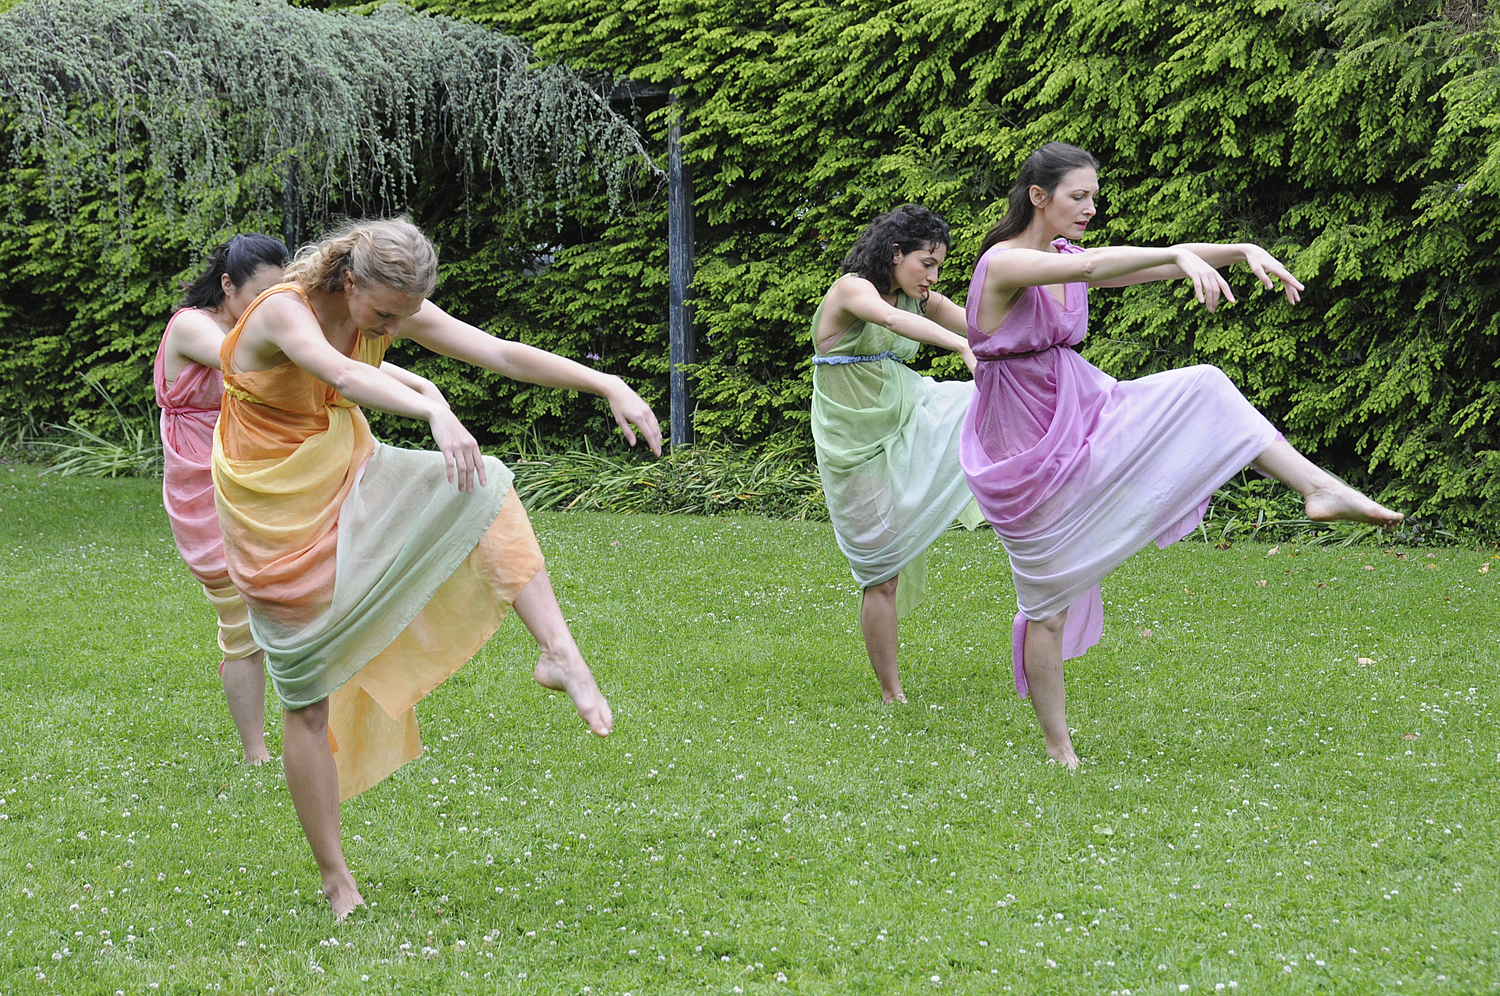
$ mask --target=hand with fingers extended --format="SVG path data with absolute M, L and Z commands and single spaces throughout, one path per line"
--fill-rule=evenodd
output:
M 610 406 L 612 416 L 623 433 L 629 445 L 633 446 L 637 443 L 636 430 L 642 436 L 653 453 L 659 457 L 661 453 L 661 431 L 657 418 L 648 404 L 622 380 L 615 378 L 615 383 L 605 396 Z
M 1305 286 L 1293 276 L 1287 268 L 1267 251 L 1253 244 L 1245 246 L 1245 262 L 1266 290 L 1274 290 L 1273 278 L 1280 281 L 1289 303 L 1296 304 L 1300 299 L 1300 293 Z
M 1221 298 L 1233 304 L 1236 299 L 1222 274 L 1202 258 L 1187 248 L 1179 246 L 1175 248 L 1175 263 L 1186 279 L 1192 282 L 1196 300 L 1210 312 L 1215 312 Z
M 435 442 L 444 456 L 449 483 L 456 481 L 460 491 L 471 492 L 475 486 L 486 486 L 487 480 L 483 458 L 476 440 L 445 404 L 435 409 L 429 421 L 430 428 Z

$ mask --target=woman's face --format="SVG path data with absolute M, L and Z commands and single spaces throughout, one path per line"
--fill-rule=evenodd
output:
M 1042 221 L 1050 235 L 1076 239 L 1084 233 L 1089 222 L 1096 213 L 1095 200 L 1099 190 L 1098 178 L 1095 169 L 1083 166 L 1066 173 L 1050 196 L 1040 186 L 1034 185 L 1029 189 L 1038 220 Z
M 938 282 L 940 269 L 947 253 L 947 246 L 929 244 L 911 253 L 904 253 L 897 247 L 894 252 L 892 278 L 897 287 L 915 300 L 925 301 L 931 286 Z
M 370 338 L 379 338 L 397 333 L 402 322 L 420 309 L 424 299 L 378 284 L 365 284 L 356 282 L 352 273 L 345 272 L 345 299 L 352 319 L 361 333 Z
M 228 314 L 232 321 L 237 322 L 252 302 L 267 289 L 282 281 L 284 272 L 283 268 L 270 264 L 261 264 L 241 287 L 236 288 L 226 273 L 221 278 L 221 285 L 224 290 L 224 298 L 221 306 Z

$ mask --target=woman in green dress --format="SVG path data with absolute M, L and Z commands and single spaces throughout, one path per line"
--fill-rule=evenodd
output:
M 863 637 L 885 703 L 906 702 L 897 667 L 897 623 L 925 594 L 925 553 L 933 541 L 958 518 L 971 528 L 981 521 L 958 460 L 959 430 L 974 390 L 972 381 L 937 382 L 907 367 L 923 342 L 960 353 L 972 373 L 975 361 L 966 339 L 965 310 L 932 290 L 950 243 L 949 225 L 928 209 L 911 203 L 874 219 L 842 263 L 842 274 L 826 294 L 812 320 L 814 355 L 812 426 L 821 478 L 837 541 L 863 591 L 860 619 Z

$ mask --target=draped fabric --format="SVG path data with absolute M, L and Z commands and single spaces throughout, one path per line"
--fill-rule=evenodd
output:
M 978 260 L 967 299 L 968 336 L 978 360 L 977 390 L 962 432 L 962 464 L 976 499 L 1009 553 L 1019 605 L 1012 632 L 1014 678 L 1019 695 L 1027 697 L 1023 641 L 1027 620 L 1041 620 L 1068 609 L 1063 636 L 1063 658 L 1080 657 L 1103 633 L 1102 579 L 1115 567 L 1151 541 L 1163 547 L 1190 533 L 1201 519 L 1212 493 L 1266 449 L 1278 434 L 1217 367 L 1202 365 L 1159 373 L 1133 381 L 1116 381 L 1069 348 L 1082 342 L 1087 332 L 1087 283 L 1067 284 L 1061 303 L 1045 287 L 1025 287 L 998 329 L 987 335 L 976 326 L 978 304 L 990 261 L 1006 249 L 997 245 Z M 1064 254 L 1084 251 L 1060 239 L 1054 245 Z
M 173 326 L 188 308 L 176 312 L 168 323 L 152 368 L 156 402 L 161 409 L 160 426 L 163 449 L 163 500 L 177 549 L 198 581 L 209 584 L 227 577 L 222 538 L 213 496 L 213 484 L 209 470 L 213 435 L 224 393 L 220 371 L 189 361 L 170 383 L 166 382 L 164 346 Z
M 329 719 L 342 799 L 371 786 L 421 752 L 413 706 L 478 651 L 498 627 L 507 608 L 542 566 L 542 556 L 504 464 L 486 457 L 487 485 L 465 494 L 449 481 L 442 453 L 389 447 L 374 441 L 362 412 L 327 385 L 289 362 L 264 371 L 234 372 L 229 362 L 246 318 L 271 294 L 304 292 L 292 283 L 271 288 L 253 303 L 221 348 L 226 391 L 213 447 L 213 474 L 229 572 L 249 608 L 251 629 L 266 654 L 274 688 L 288 710 L 301 708 L 332 696 Z M 391 339 L 359 336 L 350 357 L 378 367 Z
M 160 431 L 163 447 L 163 500 L 175 545 L 196 579 L 202 584 L 218 618 L 218 643 L 227 661 L 250 657 L 257 649 L 250 634 L 247 613 L 228 576 L 210 469 L 213 434 L 224 393 L 220 371 L 190 361 L 168 384 L 165 373 L 165 347 L 172 326 L 184 312 L 197 309 L 181 309 L 170 318 L 152 368 L 156 402 L 161 410 Z
M 970 381 L 937 382 L 917 374 L 905 364 L 917 354 L 919 344 L 875 323 L 857 322 L 826 354 L 827 363 L 815 358 L 811 421 L 822 484 L 838 545 L 849 561 L 856 582 L 863 588 L 897 577 L 897 617 L 913 609 L 925 597 L 927 548 L 958 518 L 970 529 L 981 521 L 958 460 L 960 428 L 974 388 Z M 897 307 L 919 314 L 918 302 L 900 293 Z M 814 338 L 822 312 L 821 304 L 812 321 Z

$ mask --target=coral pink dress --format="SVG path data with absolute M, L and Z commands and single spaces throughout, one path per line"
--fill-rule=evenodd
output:
M 976 394 L 964 422 L 960 458 L 972 491 L 1010 556 L 1019 608 L 1013 627 L 1013 670 L 1019 695 L 1028 695 L 1023 653 L 1026 623 L 1069 610 L 1063 634 L 1063 658 L 1079 657 L 1102 636 L 1102 578 L 1152 540 L 1164 548 L 1198 526 L 1212 493 L 1277 439 L 1277 432 L 1217 367 L 1202 365 L 1164 372 L 1131 381 L 1116 381 L 1069 348 L 1083 341 L 1087 330 L 1087 283 L 1066 284 L 1062 304 L 1043 287 L 1027 287 L 994 333 L 981 333 L 975 321 L 989 262 L 1006 247 L 995 246 L 978 260 L 967 299 L 968 337 L 977 359 Z M 1084 251 L 1060 238 L 1054 245 L 1064 254 Z
M 177 311 L 169 321 L 154 362 L 153 376 L 156 402 L 161 409 L 160 424 L 164 460 L 163 499 L 176 547 L 196 579 L 201 583 L 219 618 L 218 642 L 228 660 L 249 657 L 258 650 L 249 632 L 247 611 L 229 578 L 210 469 L 213 437 L 224 391 L 221 371 L 190 361 L 168 385 L 165 374 L 165 344 L 173 324 L 190 308 Z

